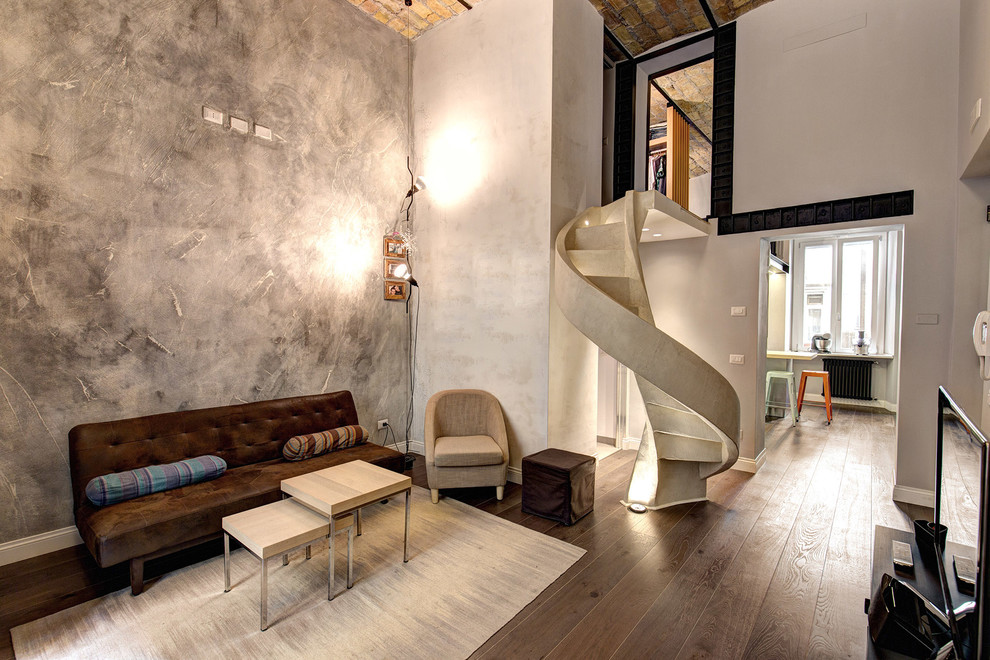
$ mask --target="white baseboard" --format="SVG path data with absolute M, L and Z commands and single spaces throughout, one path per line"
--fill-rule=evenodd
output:
M 931 490 L 921 489 L 897 485 L 894 485 L 892 499 L 899 502 L 933 508 L 935 504 L 935 493 Z
M 425 456 L 425 445 L 423 441 L 410 441 L 409 446 L 409 451 L 412 453 L 416 453 Z M 403 445 L 400 445 L 401 448 Z
M 764 448 L 755 459 L 739 457 L 732 467 L 732 469 L 755 474 L 763 467 L 766 461 L 766 451 Z
M 520 468 L 509 466 L 507 472 L 507 481 L 517 484 L 522 484 L 522 473 Z
M 638 451 L 639 447 L 641 443 L 641 439 L 637 438 L 627 437 L 622 440 L 622 444 L 621 448 L 624 450 L 629 450 L 629 449 Z
M 75 526 L 47 532 L 5 543 L 0 544 L 0 566 L 6 565 L 52 552 L 83 543 Z

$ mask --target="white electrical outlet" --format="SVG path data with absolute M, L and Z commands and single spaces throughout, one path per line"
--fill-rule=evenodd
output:
M 202 115 L 203 119 L 209 122 L 223 126 L 223 112 L 206 106 L 202 106 Z
M 377 425 L 377 429 L 380 430 L 386 428 L 389 424 L 389 422 L 387 418 L 385 419 L 378 420 Z
M 742 317 L 746 316 L 747 310 L 746 306 L 731 306 L 730 309 L 730 316 L 737 317 Z
M 272 140 L 272 132 L 270 128 L 261 125 L 255 124 L 254 129 L 254 133 L 257 137 L 268 140 Z
M 230 129 L 243 133 L 247 133 L 249 129 L 249 125 L 247 121 L 238 117 L 230 116 Z
M 729 359 L 729 363 L 735 365 L 744 365 L 744 355 L 736 354 L 730 354 Z

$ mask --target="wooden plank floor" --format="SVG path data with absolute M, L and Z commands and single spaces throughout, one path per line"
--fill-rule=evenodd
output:
M 804 658 L 864 658 L 867 644 L 862 600 L 868 596 L 874 524 L 910 530 L 912 518 L 930 516 L 925 510 L 892 503 L 894 447 L 893 415 L 836 409 L 832 426 L 825 426 L 823 410 L 810 409 L 796 428 L 784 420 L 767 424 L 767 462 L 756 476 L 732 470 L 709 481 L 709 501 L 645 514 L 630 513 L 620 504 L 635 453 L 620 451 L 598 462 L 595 510 L 572 527 L 522 513 L 520 486 L 508 483 L 503 501 L 494 500 L 494 489 L 443 490 L 443 495 L 584 548 L 587 554 L 474 653 L 476 658 Z M 0 660 L 14 657 L 8 630 L 12 627 L 128 586 L 127 565 L 101 570 L 79 546 L 0 568 Z M 219 541 L 150 563 L 146 571 L 154 576 L 222 553 Z M 426 487 L 425 467 L 420 459 L 411 471 L 414 483 Z

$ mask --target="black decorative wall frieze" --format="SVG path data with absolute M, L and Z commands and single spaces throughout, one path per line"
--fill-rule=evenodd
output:
M 732 213 L 734 118 L 735 59 L 736 45 L 736 24 L 732 22 L 715 30 L 714 58 L 712 156 L 711 215 L 716 216 L 728 215 Z
M 636 99 L 636 84 L 637 66 L 633 60 L 616 64 L 615 95 L 613 177 L 613 200 L 622 198 L 626 191 L 635 189 L 634 172 Z
M 914 190 L 903 191 L 850 198 L 757 211 L 718 216 L 718 234 L 722 235 L 798 227 L 810 227 L 855 221 L 873 220 L 883 218 L 910 215 L 914 213 Z

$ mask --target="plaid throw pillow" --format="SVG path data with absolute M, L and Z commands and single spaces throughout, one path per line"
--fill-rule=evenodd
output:
M 87 485 L 85 490 L 87 498 L 95 505 L 100 507 L 124 501 L 145 495 L 213 479 L 223 474 L 227 466 L 224 460 L 216 456 L 208 455 L 163 465 L 151 466 L 93 478 Z
M 365 443 L 369 436 L 367 429 L 359 425 L 351 425 L 306 435 L 294 436 L 287 441 L 283 448 L 283 457 L 289 461 L 300 461 L 340 449 L 346 448 Z

